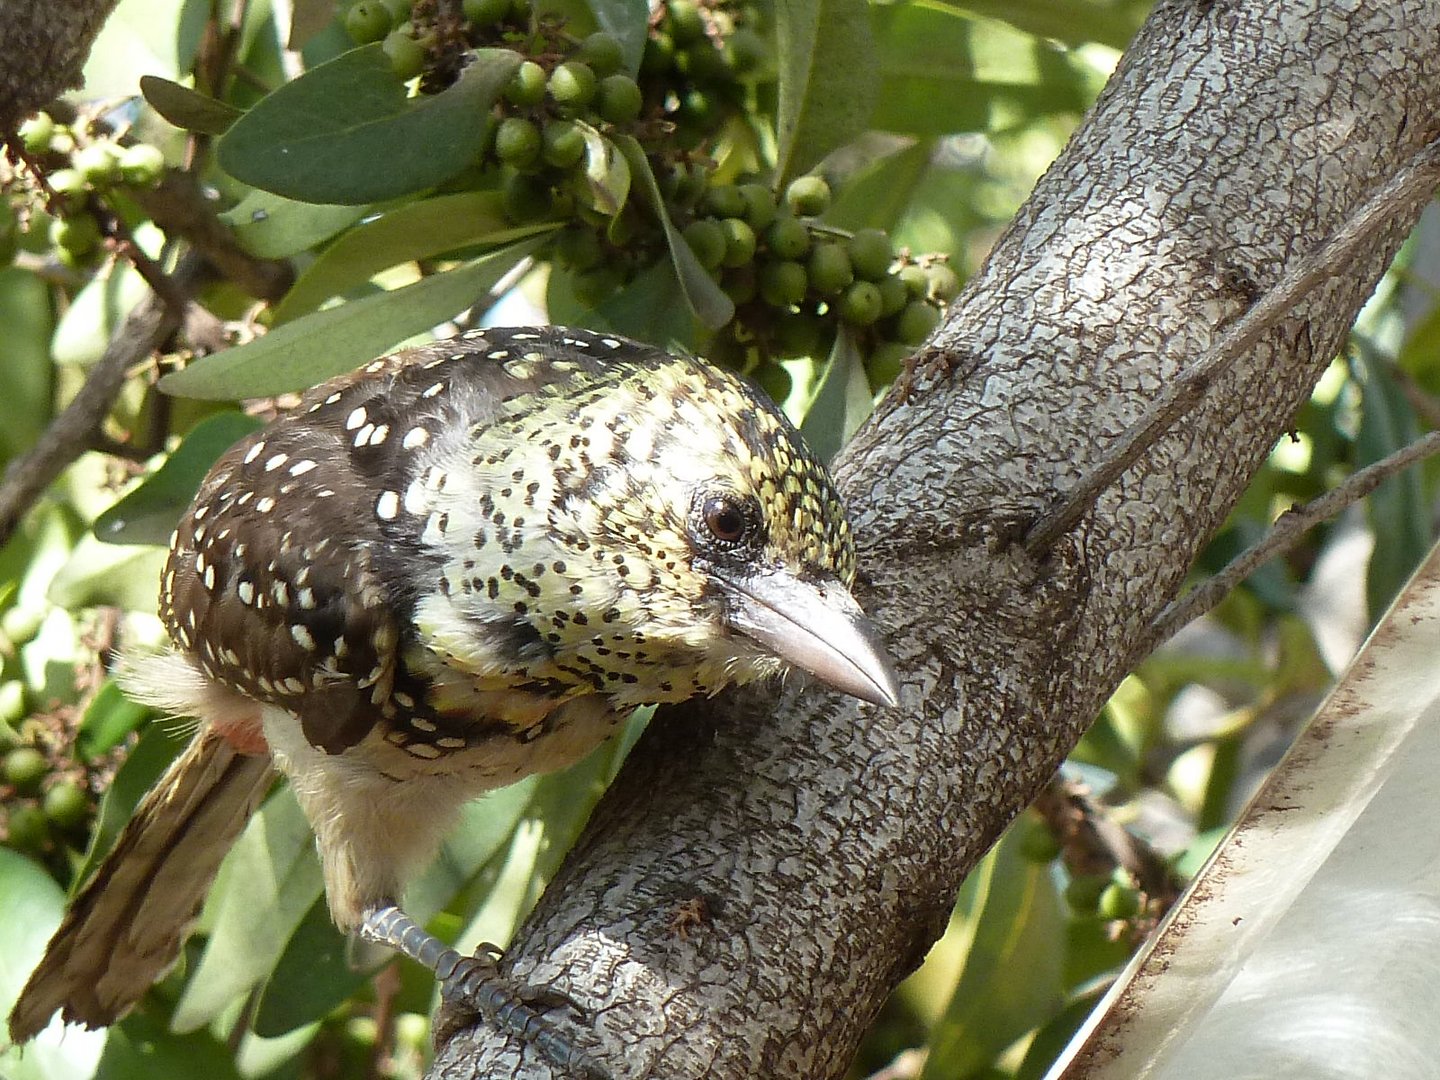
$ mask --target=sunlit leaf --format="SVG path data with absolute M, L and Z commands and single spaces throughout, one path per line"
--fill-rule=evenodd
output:
M 230 226 L 241 246 L 251 254 L 261 258 L 284 259 L 303 252 L 340 232 L 370 211 L 367 205 L 337 205 L 293 200 L 264 190 L 250 191 L 236 206 L 218 216 Z
M 849 329 L 843 327 L 837 334 L 824 370 L 801 426 L 801 432 L 812 449 L 823 460 L 830 460 L 849 439 L 870 414 L 873 404 L 862 356 Z

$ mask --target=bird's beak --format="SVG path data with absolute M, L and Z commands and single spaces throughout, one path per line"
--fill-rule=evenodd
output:
M 845 587 L 833 579 L 808 582 L 777 568 L 726 578 L 728 606 L 727 621 L 732 629 L 754 641 L 778 657 L 810 673 L 836 689 L 876 705 L 895 706 L 898 701 L 897 680 L 876 630 Z

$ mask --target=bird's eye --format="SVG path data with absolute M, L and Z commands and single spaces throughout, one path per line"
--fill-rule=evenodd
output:
M 749 523 L 741 505 L 731 498 L 720 496 L 711 496 L 705 500 L 702 510 L 702 516 L 705 527 L 714 538 L 726 543 L 737 543 L 745 537 Z

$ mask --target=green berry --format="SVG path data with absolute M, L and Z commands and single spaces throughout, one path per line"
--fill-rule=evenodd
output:
M 766 232 L 766 241 L 771 251 L 781 260 L 792 260 L 800 258 L 808 251 L 810 244 L 810 232 L 803 224 L 791 217 L 782 217 L 775 221 Z
M 1101 892 L 1096 907 L 1097 913 L 1103 918 L 1109 920 L 1121 920 L 1134 918 L 1140 911 L 1140 895 L 1134 888 L 1111 881 Z
M 906 305 L 897 318 L 896 335 L 898 341 L 909 345 L 919 345 L 924 343 L 939 325 L 941 312 L 927 301 L 913 300 Z
M 563 108 L 577 110 L 582 108 L 594 98 L 597 91 L 597 80 L 594 72 L 588 65 L 578 61 L 567 61 L 557 67 L 550 77 L 547 90 L 552 100 Z
M 726 251 L 726 237 L 720 225 L 713 220 L 703 219 L 693 222 L 684 229 L 682 234 L 694 253 L 698 261 L 708 270 L 716 269 L 722 264 Z
M 824 329 L 819 319 L 811 314 L 802 312 L 789 315 L 780 320 L 776 330 L 776 346 L 783 355 L 792 356 L 816 357 L 823 353 Z
M 155 185 L 162 177 L 165 167 L 164 155 L 158 147 L 148 144 L 141 143 L 122 148 L 119 157 L 120 176 L 125 183 L 137 187 L 149 187 Z
M 9 846 L 21 852 L 38 853 L 47 848 L 50 842 L 49 826 L 44 814 L 38 807 L 22 805 L 13 807 L 9 810 L 6 819 Z
M 675 60 L 675 47 L 671 38 L 664 35 L 647 37 L 642 55 L 640 73 L 645 76 L 664 76 L 673 68 Z
M 878 282 L 887 276 L 893 257 L 889 235 L 885 231 L 871 228 L 857 231 L 846 244 L 856 276 L 869 281 Z
M 428 58 L 428 50 L 413 35 L 402 28 L 398 28 L 385 35 L 382 47 L 396 76 L 406 80 L 416 77 L 424 71 Z
M 730 74 L 729 68 L 724 56 L 708 38 L 703 38 L 683 48 L 676 57 L 676 68 L 691 80 L 703 82 L 717 82 L 727 80 Z
M 49 173 L 46 179 L 49 185 L 61 202 L 62 206 L 71 207 L 80 205 L 84 200 L 88 192 L 88 185 L 80 172 L 74 169 L 66 168 Z
M 360 45 L 381 41 L 392 29 L 391 12 L 381 0 L 357 0 L 345 15 L 345 29 L 353 41 Z
M 700 89 L 690 89 L 681 96 L 677 120 L 682 127 L 687 126 L 697 132 L 702 134 L 712 130 L 717 126 L 721 118 L 720 108 L 714 96 Z
M 847 288 L 855 278 L 849 257 L 844 247 L 838 243 L 826 241 L 815 245 L 811 253 L 808 266 L 810 281 L 813 288 L 823 296 L 834 296 Z
M 758 72 L 768 64 L 770 52 L 768 43 L 759 33 L 747 27 L 739 27 L 731 34 L 726 42 L 726 57 L 732 71 L 741 77 Z
M 1020 825 L 1020 852 L 1029 861 L 1042 864 L 1052 862 L 1061 853 L 1061 846 L 1050 827 L 1033 815 L 1026 815 Z M 897 346 L 903 350 L 904 346 Z
M 597 234 L 590 228 L 571 226 L 561 231 L 556 242 L 557 257 L 566 265 L 575 270 L 588 270 L 600 264 L 604 257 L 604 251 Z
M 775 221 L 778 211 L 774 197 L 767 185 L 756 183 L 747 183 L 738 188 L 745 205 L 743 215 L 748 224 L 758 232 L 765 230 Z
M 754 299 L 758 292 L 758 277 L 753 263 L 748 263 L 731 269 L 724 277 L 721 284 L 722 289 L 732 302 L 738 306 L 748 303 Z
M 469 23 L 478 28 L 488 28 L 503 22 L 511 11 L 511 0 L 462 0 L 462 11 L 465 18 Z
M 105 186 L 120 178 L 120 168 L 117 148 L 107 142 L 96 142 L 82 148 L 73 155 L 72 164 L 89 185 L 98 187 Z
M 34 154 L 41 154 L 48 151 L 56 130 L 56 126 L 51 116 L 44 111 L 36 113 L 19 126 L 18 134 L 27 152 Z
M 1108 877 L 1099 875 L 1074 875 L 1065 889 L 1065 899 L 1073 912 L 1082 915 L 1095 914 L 1101 895 L 1110 884 Z
M 412 11 L 412 0 L 380 0 L 389 11 L 392 25 L 397 26 L 409 19 Z
M 100 245 L 101 234 L 95 219 L 86 213 L 69 217 L 53 219 L 50 228 L 50 240 L 56 247 L 74 256 L 83 256 L 93 251 Z
M 547 76 L 543 67 L 531 60 L 525 60 L 518 67 L 508 82 L 503 92 L 505 100 L 517 106 L 525 107 L 537 105 L 543 100 L 546 90 Z
M 625 74 L 610 74 L 599 81 L 596 110 L 602 119 L 609 123 L 618 125 L 631 123 L 638 119 L 643 109 L 643 95 L 636 81 Z
M 746 202 L 740 191 L 736 186 L 728 184 L 717 184 L 707 188 L 701 204 L 705 212 L 717 217 L 730 218 L 743 216 L 746 208 Z
M 44 814 L 51 824 L 63 831 L 75 830 L 84 825 L 89 816 L 89 803 L 83 791 L 71 782 L 61 782 L 52 787 L 45 795 L 42 804 Z
M 751 263 L 756 255 L 757 240 L 754 232 L 745 221 L 734 217 L 724 219 L 719 223 L 724 237 L 725 248 L 723 265 L 728 268 L 737 268 Z
M 576 123 L 566 120 L 555 120 L 546 124 L 541 137 L 541 155 L 546 163 L 561 169 L 567 169 L 578 163 L 585 154 L 586 139 Z
M 877 392 L 892 383 L 900 375 L 905 359 L 910 355 L 910 347 L 892 342 L 882 342 L 877 345 L 866 361 L 866 371 L 871 391 Z
M 874 283 L 866 281 L 857 281 L 848 287 L 841 298 L 839 308 L 840 317 L 843 321 L 856 326 L 867 326 L 877 321 L 881 314 L 882 301 L 878 287 Z
M 929 287 L 929 276 L 923 267 L 909 263 L 898 270 L 898 277 L 906 286 L 911 298 L 922 298 L 927 296 Z
M 883 277 L 877 284 L 882 298 L 882 317 L 887 317 L 896 314 L 902 310 L 910 298 L 909 290 L 903 280 L 894 274 Z
M 768 264 L 761 269 L 759 282 L 760 294 L 766 302 L 775 307 L 786 308 L 799 303 L 804 299 L 808 284 L 805 267 L 795 261 L 781 261 Z
M 933 298 L 946 303 L 954 299 L 960 291 L 961 283 L 958 274 L 948 265 L 941 263 L 935 263 L 928 268 L 928 294 Z
M 831 193 L 829 186 L 823 178 L 816 176 L 805 176 L 797 179 L 790 184 L 785 193 L 786 202 L 794 215 L 802 217 L 811 217 L 823 214 L 830 207 Z
M 502 182 L 502 205 L 508 220 L 522 224 L 536 221 L 550 214 L 554 205 L 553 195 L 548 185 L 530 175 L 509 171 Z
M 22 746 L 8 752 L 5 756 L 3 764 L 4 781 L 9 784 L 21 795 L 37 795 L 42 782 L 49 770 L 48 762 L 44 755 L 34 747 Z
M 510 116 L 502 120 L 496 132 L 495 143 L 496 155 L 502 163 L 519 168 L 529 167 L 538 159 L 542 146 L 542 137 L 540 131 L 532 121 L 521 117 Z
M 575 274 L 572 280 L 572 290 L 577 301 L 585 307 L 594 308 L 613 296 L 623 283 L 622 275 L 615 268 L 602 265 L 586 271 Z
M 511 0 L 510 9 L 510 18 L 515 22 L 529 25 L 533 12 L 533 6 L 530 0 Z
M 624 64 L 624 58 L 622 48 L 617 38 L 609 33 L 601 31 L 590 34 L 581 41 L 574 58 L 589 65 L 597 75 L 604 76 L 620 71 Z
M 788 371 L 779 363 L 766 363 L 760 369 L 756 380 L 769 397 L 777 403 L 782 403 L 789 398 L 793 381 Z
M 668 5 L 670 35 L 677 46 L 684 46 L 706 37 L 706 25 L 698 6 L 690 0 L 672 0 Z

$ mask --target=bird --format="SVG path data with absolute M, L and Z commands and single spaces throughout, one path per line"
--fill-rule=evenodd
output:
M 137 700 L 197 724 L 191 742 L 147 795 L 93 877 L 78 892 L 9 1017 L 15 1042 L 34 1037 L 55 1014 L 92 1028 L 114 1024 L 176 960 L 222 859 L 279 775 L 288 780 L 315 833 L 330 914 L 339 929 L 394 948 L 434 970 L 445 992 L 536 1043 L 554 1060 L 602 1076 L 519 996 L 498 983 L 492 958 L 462 957 L 414 923 L 402 908 L 404 882 L 430 858 L 466 800 L 536 773 L 560 770 L 598 746 L 637 705 L 677 702 L 798 669 L 866 703 L 895 706 L 899 689 L 880 634 L 852 597 L 856 547 L 834 482 L 782 412 L 745 378 L 695 357 L 577 328 L 480 329 L 385 356 L 305 392 L 296 407 L 230 448 L 211 468 L 172 537 L 158 597 L 170 647 L 123 660 L 120 683 Z

